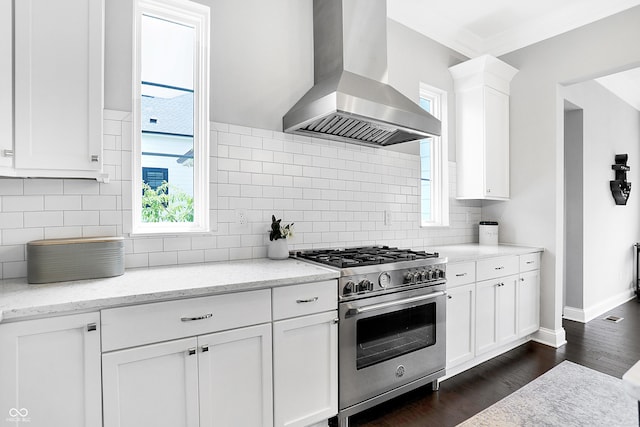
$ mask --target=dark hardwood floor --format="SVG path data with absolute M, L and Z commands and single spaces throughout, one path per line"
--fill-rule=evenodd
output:
M 351 417 L 350 427 L 417 427 L 436 426 L 441 427 L 454 426 L 472 416 L 515 391 L 564 360 L 568 360 L 615 377 L 620 378 L 640 357 L 640 304 L 634 299 L 585 324 L 564 320 L 567 344 L 557 349 L 533 342 L 528 343 L 442 382 L 438 392 L 432 392 L 429 387 L 421 388 Z M 607 314 L 625 318 L 619 323 L 602 320 Z

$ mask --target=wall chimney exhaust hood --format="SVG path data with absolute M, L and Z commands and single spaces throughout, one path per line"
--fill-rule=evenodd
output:
M 441 132 L 440 121 L 425 111 L 418 105 L 387 84 L 387 29 L 386 0 L 313 0 L 314 46 L 314 85 L 290 110 L 283 118 L 283 128 L 285 132 L 313 136 L 321 136 L 336 140 L 378 147 L 417 140 L 432 136 L 439 136 Z

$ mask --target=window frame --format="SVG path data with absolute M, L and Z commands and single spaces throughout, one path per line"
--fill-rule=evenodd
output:
M 133 81 L 132 168 L 132 235 L 190 233 L 210 232 L 209 161 L 209 81 L 210 59 L 210 7 L 187 0 L 135 0 L 133 62 Z M 193 135 L 194 167 L 193 174 L 194 222 L 179 222 L 147 223 L 142 221 L 142 164 L 141 93 L 142 86 L 141 39 L 141 15 L 148 15 L 193 27 L 195 32 L 194 43 L 194 117 Z
M 430 113 L 441 121 L 442 129 L 440 137 L 432 137 L 430 146 L 431 150 L 430 158 L 431 162 L 431 221 L 423 221 L 422 216 L 423 209 L 422 200 L 422 171 L 420 171 L 419 184 L 419 194 L 420 212 L 419 219 L 421 227 L 444 227 L 449 226 L 450 222 L 449 216 L 448 153 L 448 111 L 447 92 L 438 88 L 420 82 L 420 98 L 425 99 L 430 101 L 432 110 Z

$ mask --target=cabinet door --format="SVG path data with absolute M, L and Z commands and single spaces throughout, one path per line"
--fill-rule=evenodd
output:
M 476 355 L 479 355 L 498 346 L 498 296 L 500 281 L 495 279 L 476 283 Z
M 500 283 L 498 290 L 498 304 L 497 308 L 498 332 L 498 343 L 503 344 L 516 339 L 518 335 L 516 307 L 517 309 L 517 291 L 518 275 L 504 277 L 499 279 Z
M 536 331 L 539 329 L 540 287 L 540 279 L 539 270 L 535 270 L 520 274 L 520 280 L 518 286 L 518 319 L 519 337 L 523 337 Z
M 112 352 L 103 354 L 103 387 L 104 427 L 136 427 L 143 426 L 166 427 L 198 427 L 198 359 L 196 355 L 197 338 L 188 338 Z
M 0 416 L 7 419 L 9 424 L 36 426 L 95 427 L 101 426 L 100 335 L 99 315 L 95 313 L 84 314 L 4 324 L 0 324 Z
M 459 364 L 474 358 L 475 342 L 475 284 L 473 283 L 448 290 L 447 308 L 446 337 L 447 368 L 453 367 Z
M 310 425 L 327 419 L 337 414 L 338 399 L 337 390 L 338 373 L 337 368 L 337 311 L 323 313 L 274 322 L 274 404 L 275 426 L 300 427 Z
M 509 198 L 509 96 L 490 87 L 484 87 L 485 139 L 485 162 L 484 166 L 485 188 L 485 196 L 489 198 Z
M 15 0 L 15 168 L 21 169 L 100 172 L 102 161 L 103 55 L 103 0 Z M 65 173 L 64 176 L 73 177 L 74 173 Z
M 0 0 L 0 95 L 0 137 L 0 169 L 6 167 L 11 168 L 13 164 L 12 152 L 13 148 L 13 72 L 12 46 L 13 42 L 12 9 L 12 0 Z
M 229 426 L 248 427 L 273 425 L 272 370 L 272 345 L 271 324 L 260 325 L 202 336 L 198 337 L 199 353 L 200 427 Z

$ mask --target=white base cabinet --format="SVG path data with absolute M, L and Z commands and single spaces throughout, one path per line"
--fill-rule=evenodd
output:
M 511 341 L 517 337 L 516 295 L 518 276 L 508 276 L 506 277 L 477 283 L 476 304 L 476 354 L 479 355 Z
M 535 332 L 539 329 L 540 291 L 540 274 L 539 270 L 529 271 L 530 272 L 521 273 L 518 285 L 518 323 L 519 327 L 518 336 L 522 337 Z
M 447 367 L 453 367 L 469 360 L 473 359 L 475 346 L 475 313 L 476 307 L 475 302 L 476 290 L 475 283 L 455 287 L 448 290 L 447 311 L 447 321 L 446 325 L 447 331 L 446 341 L 447 363 Z
M 332 417 L 337 414 L 337 326 L 336 322 L 337 310 L 319 314 L 275 322 L 273 326 L 274 342 L 274 390 L 275 426 L 304 427 Z
M 449 297 L 447 304 L 447 377 L 454 375 L 525 342 L 539 329 L 540 287 L 540 253 L 532 253 L 519 256 L 504 256 L 463 263 L 452 263 L 447 268 L 448 281 L 447 290 Z
M 274 289 L 273 297 L 274 317 L 273 329 L 274 369 L 274 418 L 276 427 L 306 427 L 326 420 L 337 414 L 338 398 L 337 386 L 338 382 L 337 290 L 335 280 L 321 283 L 292 286 Z
M 0 416 L 7 421 L 7 425 L 26 425 L 36 427 L 60 426 L 71 427 L 98 427 L 102 425 L 100 354 L 100 321 L 98 312 L 60 317 L 0 324 Z
M 271 328 L 269 324 L 256 326 L 111 352 L 103 355 L 104 427 L 131 427 L 145 425 L 160 427 L 265 426 L 272 426 L 271 339 Z

